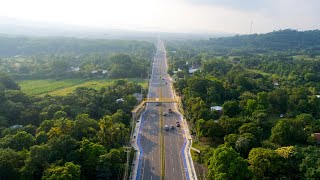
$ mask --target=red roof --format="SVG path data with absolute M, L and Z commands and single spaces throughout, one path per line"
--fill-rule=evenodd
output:
M 315 133 L 313 134 L 315 138 L 317 141 L 318 142 L 320 142 L 320 133 Z

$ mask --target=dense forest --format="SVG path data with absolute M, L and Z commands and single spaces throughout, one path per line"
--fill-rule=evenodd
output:
M 320 179 L 319 162 L 319 146 L 320 140 L 316 133 L 320 133 L 320 67 L 319 44 L 320 31 L 310 31 L 300 32 L 292 30 L 284 30 L 260 35 L 249 35 L 189 42 L 169 42 L 167 47 L 170 67 L 169 72 L 175 78 L 174 88 L 182 96 L 186 119 L 189 121 L 195 141 L 194 146 L 201 150 L 200 154 L 193 153 L 193 157 L 196 162 L 199 178 L 216 179 L 256 179 Z M 223 110 L 215 110 L 214 106 L 220 106 Z M 199 69 L 191 74 L 189 69 Z
M 286 29 L 272 32 L 264 34 L 240 35 L 230 37 L 212 38 L 208 40 L 196 41 L 183 41 L 167 42 L 173 46 L 171 46 L 172 50 L 179 46 L 182 50 L 182 46 L 185 52 L 205 52 L 209 54 L 218 55 L 244 55 L 263 54 L 267 54 L 271 52 L 277 52 L 282 53 L 284 50 L 287 53 L 291 53 L 292 55 L 302 53 L 313 56 L 320 55 L 320 30 L 300 31 Z
M 0 171 L 0 179 L 116 179 L 121 178 L 126 158 L 123 146 L 128 144 L 130 132 L 131 109 L 136 105 L 137 100 L 132 94 L 140 91 L 141 87 L 134 83 L 123 80 L 117 80 L 113 84 L 98 91 L 93 89 L 85 88 L 79 88 L 73 93 L 66 96 L 60 97 L 47 96 L 43 97 L 29 97 L 20 91 L 18 85 L 7 75 L 1 73 L 0 86 Z M 117 101 L 118 98 L 123 98 L 121 102 Z
M 147 78 L 150 64 L 155 48 L 152 43 L 145 42 L 110 40 L 90 40 L 67 38 L 0 37 L 0 45 L 0 161 L 0 179 L 121 179 L 123 174 L 127 156 L 123 146 L 128 146 L 131 128 L 131 111 L 138 101 L 133 93 L 141 93 L 143 88 L 137 83 L 117 78 Z M 67 78 L 90 79 L 111 79 L 111 84 L 98 89 L 83 87 L 78 87 L 75 91 L 64 96 L 29 96 L 24 93 L 15 80 L 29 79 L 33 80 L 44 79 L 63 80 Z

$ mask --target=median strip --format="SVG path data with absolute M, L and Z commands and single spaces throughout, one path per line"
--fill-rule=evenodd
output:
M 163 108 L 161 104 L 160 109 L 160 128 L 161 126 L 160 131 L 161 131 L 160 136 L 161 155 L 161 180 L 164 180 L 165 174 L 165 146 L 164 142 L 163 127 Z M 159 96 L 161 100 L 162 98 L 162 81 L 161 84 L 159 88 Z M 160 74 L 161 72 L 161 65 L 160 67 Z

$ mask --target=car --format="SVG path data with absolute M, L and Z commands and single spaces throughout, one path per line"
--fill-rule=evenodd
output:
M 173 113 L 172 109 L 170 107 L 168 111 L 169 113 Z
M 160 105 L 159 101 L 157 104 L 156 102 L 156 106 L 160 106 Z
M 167 113 L 165 112 L 163 112 L 163 116 L 167 116 Z
M 168 82 L 164 83 L 167 84 L 167 83 Z
M 174 129 L 174 127 L 175 126 L 171 125 L 171 129 Z
M 168 125 L 165 125 L 165 130 L 168 131 L 169 129 Z
M 180 127 L 180 123 L 178 121 L 176 124 L 177 127 Z

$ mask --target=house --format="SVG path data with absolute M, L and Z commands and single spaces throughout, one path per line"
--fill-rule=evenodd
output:
M 102 70 L 102 74 L 104 74 L 108 73 L 108 70 Z
M 9 129 L 14 129 L 21 128 L 24 126 L 22 125 L 13 125 L 9 127 L 11 128 Z
M 191 68 L 187 71 L 189 71 L 189 74 L 193 74 L 200 69 L 198 68 Z
M 70 69 L 72 72 L 76 72 L 80 71 L 80 67 L 70 67 Z
M 173 71 L 174 74 L 177 74 L 177 72 L 182 71 L 179 67 L 177 71 Z
M 123 103 L 124 102 L 123 98 L 120 98 L 115 101 L 118 103 Z
M 223 107 L 221 106 L 214 106 L 210 107 L 210 110 L 213 111 L 222 111 L 223 109 Z
M 319 143 L 320 145 L 320 133 L 313 133 L 313 135 L 318 145 Z
M 320 95 L 316 95 L 317 98 L 320 98 Z
M 273 84 L 275 86 L 279 86 L 279 82 L 278 81 L 274 81 Z
M 98 72 L 97 70 L 94 70 L 90 73 L 94 74 Z

